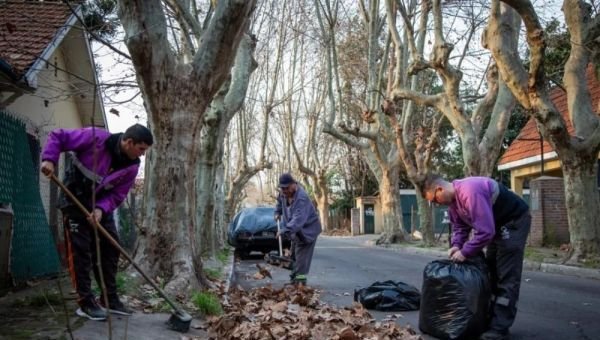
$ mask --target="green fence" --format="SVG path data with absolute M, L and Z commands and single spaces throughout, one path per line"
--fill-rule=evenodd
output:
M 26 132 L 25 124 L 7 113 L 0 111 L 0 203 L 11 204 L 14 215 L 11 248 L 10 272 L 14 281 L 21 282 L 36 277 L 59 273 L 60 265 L 57 252 L 44 210 L 40 193 L 37 166 L 32 159 L 37 159 L 38 155 L 32 155 L 31 150 L 39 149 L 39 145 L 31 145 Z

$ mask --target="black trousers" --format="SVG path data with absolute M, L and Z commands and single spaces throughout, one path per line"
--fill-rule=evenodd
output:
M 79 297 L 78 301 L 80 305 L 90 302 L 94 297 L 91 287 L 90 271 L 93 271 L 98 286 L 102 287 L 100 279 L 100 269 L 102 272 L 109 300 L 117 299 L 116 275 L 118 268 L 119 251 L 109 243 L 109 241 L 99 233 L 100 243 L 101 269 L 98 266 L 95 235 L 93 227 L 81 213 L 63 210 L 65 235 L 67 247 L 67 257 L 69 270 L 73 284 L 76 288 Z M 118 236 L 112 214 L 106 214 L 102 218 L 100 223 L 114 239 L 118 241 Z
M 487 246 L 486 259 L 490 273 L 493 297 L 491 308 L 491 320 L 490 329 L 498 331 L 507 331 L 512 325 L 516 317 L 523 265 L 524 255 L 524 251 L 531 224 L 531 217 L 528 211 L 527 213 L 505 226 L 500 227 L 495 236 L 492 243 Z

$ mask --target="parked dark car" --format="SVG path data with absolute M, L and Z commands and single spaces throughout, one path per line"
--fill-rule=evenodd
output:
M 277 224 L 274 218 L 275 209 L 272 207 L 254 207 L 252 208 L 246 208 L 240 211 L 229 225 L 228 232 L 228 242 L 231 246 L 235 247 L 236 253 L 240 258 L 246 258 L 253 251 L 257 251 L 266 254 L 274 250 L 279 251 L 278 240 L 276 237 L 277 229 Z M 290 241 L 283 239 L 283 248 L 290 248 Z

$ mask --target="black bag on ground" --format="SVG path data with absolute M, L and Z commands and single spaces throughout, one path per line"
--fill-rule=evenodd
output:
M 417 288 L 402 282 L 388 280 L 383 282 L 374 282 L 371 286 L 354 291 L 354 300 L 359 302 L 367 309 L 373 309 L 381 311 L 402 311 L 419 310 L 420 294 Z
M 421 304 L 419 319 L 419 329 L 423 332 L 442 339 L 475 339 L 486 330 L 488 323 L 488 315 L 491 292 L 488 271 L 483 258 L 479 258 L 472 260 L 468 260 L 462 263 L 455 263 L 449 260 L 437 260 L 430 263 L 424 268 Z

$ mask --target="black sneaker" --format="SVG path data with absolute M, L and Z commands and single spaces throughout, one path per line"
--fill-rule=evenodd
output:
M 133 314 L 133 310 L 125 306 L 119 299 L 117 299 L 109 301 L 109 307 L 108 311 L 113 314 L 115 314 L 129 316 Z M 104 301 L 100 299 L 100 304 L 104 307 Z M 103 311 L 107 309 L 103 308 Z
M 92 300 L 92 301 L 85 302 L 76 310 L 76 314 L 81 317 L 85 317 L 91 320 L 98 321 L 102 321 L 106 319 L 107 315 L 106 311 L 99 306 L 96 302 Z

